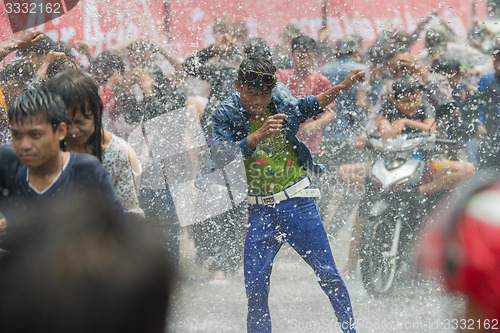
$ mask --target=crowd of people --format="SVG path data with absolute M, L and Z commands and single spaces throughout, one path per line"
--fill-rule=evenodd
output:
M 21 249 L 17 238 L 31 239 L 22 232 L 17 233 L 16 222 L 22 223 L 31 207 L 62 207 L 75 199 L 83 217 L 100 220 L 102 214 L 84 214 L 99 192 L 100 206 L 112 211 L 118 229 L 135 220 L 155 221 L 164 235 L 162 251 L 174 271 L 179 262 L 180 225 L 169 184 L 158 188 L 156 177 L 164 172 L 160 161 L 142 161 L 127 140 L 131 132 L 159 116 L 192 106 L 208 145 L 216 151 L 227 149 L 227 144 L 238 147 L 243 157 L 248 187 L 248 202 L 234 203 L 226 212 L 189 226 L 187 231 L 194 241 L 199 263 L 211 272 L 211 282 L 222 284 L 228 274 L 243 273 L 247 290 L 249 332 L 271 332 L 271 320 L 268 299 L 272 261 L 286 240 L 315 271 L 321 287 L 329 298 L 344 332 L 355 332 L 353 314 L 347 289 L 335 265 L 328 241 L 328 234 L 335 236 L 354 209 L 358 208 L 348 264 L 343 273 L 355 274 L 360 235 L 368 204 L 363 200 L 366 174 L 373 158 L 366 150 L 367 135 L 377 131 L 385 141 L 412 130 L 433 133 L 439 138 L 456 140 L 460 146 L 447 155 L 428 161 L 426 173 L 419 188 L 423 195 L 452 191 L 479 170 L 500 168 L 500 42 L 482 21 L 475 20 L 467 37 L 460 39 L 444 21 L 428 27 L 432 13 L 411 32 L 388 27 L 370 44 L 356 34 L 332 41 L 325 30 L 320 31 L 317 38 L 305 35 L 298 26 L 291 24 L 284 28 L 279 45 L 271 46 L 262 38 L 249 36 L 244 21 L 233 22 L 225 17 L 217 18 L 213 24 L 214 43 L 182 59 L 163 46 L 145 39 L 127 41 L 95 55 L 85 41 L 64 42 L 52 40 L 38 30 L 25 30 L 0 43 L 0 60 L 7 58 L 0 67 L 0 260 L 11 257 L 10 251 L 29 251 L 27 247 Z M 424 49 L 417 53 L 409 51 L 420 37 L 426 40 Z M 63 213 L 44 220 L 68 218 Z M 159 274 L 165 274 L 165 267 L 155 266 Z M 79 61 L 87 58 L 87 68 Z M 159 301 L 166 311 L 166 300 Z

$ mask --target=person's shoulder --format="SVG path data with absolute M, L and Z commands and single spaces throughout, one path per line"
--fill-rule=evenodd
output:
M 124 147 L 124 146 L 128 147 L 129 145 L 129 143 L 127 141 L 120 137 L 116 135 L 111 133 L 111 139 L 109 145 L 110 146 L 115 146 Z
M 244 109 L 241 103 L 240 97 L 238 92 L 234 92 L 231 96 L 227 97 L 225 100 L 221 101 L 213 113 L 213 117 L 218 119 L 227 118 L 233 118 L 243 111 Z
M 7 145 L 4 145 L 0 146 L 0 172 L 3 174 L 7 172 L 7 170 L 12 170 L 10 171 L 14 172 L 22 167 L 22 165 L 16 154 L 15 150 L 11 144 Z M 2 176 L 7 176 L 6 174 Z
M 11 162 L 10 161 L 18 160 L 17 156 L 13 147 L 13 145 L 9 144 L 8 145 L 4 145 L 0 146 L 0 162 L 1 160 L 3 165 L 4 164 Z
M 217 109 L 229 109 L 238 108 L 241 104 L 240 97 L 238 92 L 233 92 L 231 95 L 219 103 Z

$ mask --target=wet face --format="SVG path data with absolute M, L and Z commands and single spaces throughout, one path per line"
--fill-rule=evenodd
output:
M 42 168 L 48 164 L 50 164 L 60 151 L 60 142 L 66 137 L 66 124 L 61 122 L 54 132 L 52 125 L 48 123 L 43 115 L 38 115 L 31 118 L 25 118 L 18 122 L 14 120 L 11 122 L 12 142 L 17 155 L 23 165 L 32 169 Z
M 86 116 L 79 110 L 76 111 L 71 108 L 67 108 L 67 124 L 68 128 L 66 140 L 69 146 L 79 145 L 83 145 L 88 143 L 94 133 L 94 116 L 87 110 Z
M 236 80 L 235 84 L 237 89 L 240 94 L 240 100 L 243 106 L 251 116 L 265 116 L 265 110 L 271 101 L 272 99 L 272 87 L 268 86 L 260 87 L 256 87 L 252 85 L 248 84 L 240 84 L 239 80 Z
M 316 55 L 314 50 L 306 50 L 298 48 L 293 51 L 292 56 L 293 64 L 295 69 L 299 70 L 304 72 L 309 71 L 313 68 L 315 60 Z
M 422 103 L 422 97 L 420 91 L 414 92 L 408 92 L 401 96 L 397 98 L 393 95 L 392 100 L 395 106 L 403 113 L 409 116 L 415 115 Z

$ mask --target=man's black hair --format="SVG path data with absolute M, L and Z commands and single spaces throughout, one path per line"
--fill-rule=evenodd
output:
M 444 57 L 440 57 L 442 58 L 439 58 L 433 62 L 432 69 L 436 72 L 441 73 L 449 71 L 459 72 L 461 67 L 461 63 L 458 60 L 450 58 Z
M 0 83 L 6 83 L 12 80 L 16 80 L 17 81 L 24 86 L 35 74 L 35 72 L 31 62 L 22 60 L 17 60 L 19 61 L 12 62 L 8 64 L 1 70 L 0 75 Z
M 394 55 L 389 49 L 388 45 L 382 42 L 375 42 L 368 48 L 367 52 L 367 56 L 369 61 L 374 64 L 382 65 L 387 63 L 388 59 L 390 59 Z
M 394 81 L 392 85 L 393 93 L 394 98 L 397 100 L 403 97 L 407 93 L 414 93 L 418 91 L 420 91 L 420 86 L 416 80 L 410 76 L 404 76 L 395 80 Z
M 121 56 L 119 52 L 115 50 L 105 50 L 99 54 L 89 66 L 89 71 L 95 80 L 100 84 L 105 84 L 113 74 L 118 74 L 122 75 L 125 71 L 125 66 Z M 99 82 L 101 80 L 104 82 Z
M 316 49 L 316 44 L 315 40 L 310 37 L 306 35 L 300 35 L 292 39 L 291 44 L 291 48 L 292 52 L 296 50 L 296 49 L 300 49 L 306 51 L 315 51 Z
M 53 60 L 49 63 L 47 68 L 46 73 L 47 80 L 49 80 L 54 76 L 57 74 L 66 70 L 73 69 L 81 69 L 82 67 L 81 65 L 72 58 L 64 57 L 60 57 L 62 58 L 57 58 Z
M 10 123 L 14 122 L 22 122 L 26 117 L 30 119 L 39 115 L 43 115 L 47 122 L 50 123 L 54 132 L 61 123 L 66 121 L 67 110 L 64 103 L 60 97 L 44 88 L 39 89 L 29 89 L 20 94 L 8 110 L 8 118 Z
M 16 51 L 16 55 L 20 57 L 27 56 L 30 52 L 34 52 L 38 57 L 43 56 L 47 54 L 51 51 L 53 51 L 57 50 L 57 46 L 53 40 L 47 36 L 45 35 L 40 41 L 33 45 L 25 49 L 19 49 Z
M 58 41 L 54 42 L 54 52 L 60 52 L 65 53 L 66 57 L 73 59 L 75 58 L 74 53 L 73 55 L 73 50 L 71 46 L 68 42 L 62 41 Z
M 67 108 L 71 108 L 75 114 L 82 111 L 83 116 L 90 120 L 90 116 L 87 112 L 88 110 L 93 117 L 94 121 L 94 133 L 90 139 L 93 141 L 93 154 L 101 160 L 102 158 L 102 117 L 103 105 L 98 91 L 98 87 L 90 75 L 82 70 L 76 69 L 72 69 L 56 74 L 48 83 L 48 89 L 61 97 Z
M 254 55 L 256 56 L 251 56 L 243 60 L 239 67 L 238 74 L 238 79 L 241 84 L 248 84 L 259 88 L 266 87 L 262 81 L 262 76 L 259 76 L 256 81 L 250 82 L 246 82 L 244 76 L 243 71 L 249 71 L 249 70 L 268 74 L 275 75 L 276 71 L 276 68 L 270 59 L 262 55 Z M 273 88 L 275 84 L 267 87 Z
M 271 50 L 269 46 L 265 41 L 264 39 L 257 37 L 255 37 L 250 39 L 245 43 L 244 48 L 244 52 L 246 57 L 254 56 L 257 55 L 261 55 L 265 57 L 270 60 L 272 59 L 272 54 Z

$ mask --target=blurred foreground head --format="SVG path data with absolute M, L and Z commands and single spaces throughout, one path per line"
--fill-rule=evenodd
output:
M 500 319 L 500 185 L 500 174 L 484 174 L 478 173 L 471 181 L 469 186 L 461 191 L 456 191 L 459 195 L 440 205 L 447 208 L 431 215 L 431 220 L 435 221 L 424 236 L 420 245 L 417 259 L 420 268 L 443 278 L 445 286 L 449 291 L 463 294 L 467 301 L 466 319 Z M 487 327 L 480 327 L 479 332 L 488 332 Z
M 32 207 L 36 214 L 24 217 L 9 227 L 8 254 L 0 258 L 0 332 L 6 333 L 11 332 L 104 332 L 108 333 L 141 332 L 164 332 L 168 303 L 173 277 L 156 233 L 143 220 L 141 224 L 123 222 L 109 212 L 103 201 L 97 197 L 89 202 L 75 196 L 74 205 L 63 208 L 60 204 L 44 208 Z

